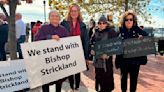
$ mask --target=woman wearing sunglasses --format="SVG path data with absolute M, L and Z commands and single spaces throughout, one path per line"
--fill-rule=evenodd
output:
M 137 81 L 140 67 L 140 65 L 146 64 L 147 60 L 147 57 L 146 56 L 140 57 L 128 58 L 124 58 L 123 55 L 117 55 L 116 58 L 116 67 L 117 69 L 120 68 L 121 74 L 121 88 L 122 92 L 126 92 L 127 88 L 127 83 L 128 73 L 130 76 L 130 92 L 136 92 L 137 85 Z M 124 39 L 135 38 L 142 39 L 144 38 L 142 37 L 147 35 L 147 33 L 140 29 L 137 25 L 137 18 L 135 14 L 132 12 L 128 11 L 124 13 L 122 17 L 120 31 L 120 35 L 124 41 Z
M 96 91 L 101 92 L 111 92 L 114 88 L 114 84 L 113 69 L 112 56 L 110 56 L 107 54 L 103 53 L 101 56 L 96 58 L 94 62 L 95 70 L 95 87 Z M 110 28 L 108 26 L 107 20 L 105 16 L 101 16 L 98 22 L 98 29 L 95 30 L 95 34 L 93 38 L 96 44 L 97 41 L 101 41 L 110 39 L 117 36 L 116 32 Z M 94 55 L 95 55 L 96 51 L 93 51 L 92 49 L 91 54 Z

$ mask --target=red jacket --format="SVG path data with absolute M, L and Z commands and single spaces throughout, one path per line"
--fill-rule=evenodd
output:
M 32 30 L 32 34 L 35 35 L 38 31 L 41 26 L 41 24 L 40 23 L 36 23 L 33 27 Z

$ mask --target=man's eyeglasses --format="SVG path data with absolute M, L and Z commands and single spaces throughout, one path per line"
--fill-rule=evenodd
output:
M 125 21 L 133 21 L 133 19 L 125 19 Z

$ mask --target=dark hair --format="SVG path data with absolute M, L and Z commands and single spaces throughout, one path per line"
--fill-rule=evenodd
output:
M 90 21 L 93 25 L 94 28 L 96 25 L 96 21 L 95 23 L 94 19 L 90 19 Z
M 41 24 L 43 23 L 39 20 L 35 23 L 39 23 Z

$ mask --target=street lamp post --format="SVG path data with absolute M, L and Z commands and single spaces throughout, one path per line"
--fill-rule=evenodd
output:
M 46 23 L 46 1 L 45 0 L 43 1 L 44 9 L 44 19 Z

